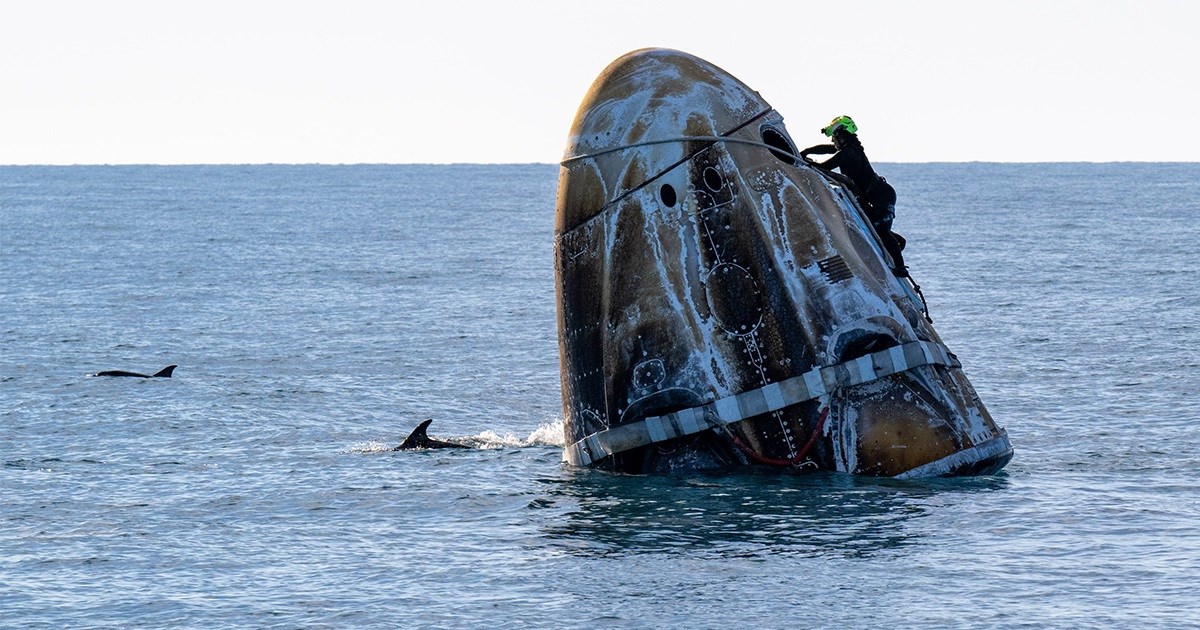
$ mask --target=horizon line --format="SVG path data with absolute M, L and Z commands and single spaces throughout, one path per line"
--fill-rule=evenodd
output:
M 366 162 L 265 162 L 90 162 L 68 163 L 2 163 L 0 168 L 101 167 L 202 167 L 225 166 L 561 166 L 555 162 Z M 878 164 L 909 165 L 942 165 L 983 164 L 1010 165 L 1089 164 L 1098 165 L 1137 164 L 1200 164 L 1200 160 L 1041 160 L 1025 161 L 1003 160 L 934 160 L 904 161 L 889 160 L 874 162 Z

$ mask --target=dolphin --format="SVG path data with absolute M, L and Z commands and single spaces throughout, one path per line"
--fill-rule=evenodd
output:
M 403 442 L 392 450 L 396 451 L 405 450 L 430 449 L 441 449 L 454 448 L 467 449 L 472 447 L 467 445 L 433 439 L 428 436 L 426 432 L 429 426 L 432 422 L 432 419 L 427 419 L 419 424 Z
M 149 378 L 159 377 L 164 378 L 171 378 L 173 371 L 177 366 L 175 365 L 169 365 L 153 375 L 149 375 L 140 373 L 118 370 L 101 371 L 93 375 L 99 377 L 126 377 Z

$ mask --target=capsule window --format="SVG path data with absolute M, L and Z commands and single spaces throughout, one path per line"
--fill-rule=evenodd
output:
M 773 156 L 782 161 L 788 164 L 793 165 L 797 164 L 797 160 L 795 156 L 797 152 L 796 148 L 785 134 L 774 128 L 769 126 L 763 126 L 761 130 L 762 141 L 772 148 L 770 150 Z
M 898 341 L 890 336 L 862 331 L 862 335 L 852 339 L 846 343 L 839 357 L 839 362 L 846 362 L 899 345 Z
M 663 184 L 660 189 L 660 197 L 663 204 L 667 207 L 674 207 L 677 201 L 677 197 L 675 189 L 669 184 Z
M 706 187 L 712 192 L 719 192 L 724 185 L 723 178 L 717 169 L 709 165 L 703 172 L 703 180 Z

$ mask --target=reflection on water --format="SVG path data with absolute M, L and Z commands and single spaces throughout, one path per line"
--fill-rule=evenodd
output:
M 720 475 L 664 476 L 629 476 L 576 468 L 560 479 L 542 481 L 552 485 L 547 501 L 535 507 L 561 510 L 559 517 L 548 521 L 543 528 L 546 538 L 570 553 L 597 556 L 688 550 L 690 554 L 709 553 L 722 557 L 755 557 L 784 554 L 811 556 L 866 556 L 917 542 L 920 528 L 911 527 L 911 520 L 924 517 L 940 493 L 982 492 L 1005 489 L 1009 482 L 1003 477 L 940 479 L 905 482 L 826 473 L 798 475 L 751 471 Z

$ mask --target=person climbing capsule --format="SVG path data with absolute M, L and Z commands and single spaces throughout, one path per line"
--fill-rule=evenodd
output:
M 844 183 L 848 183 L 873 226 L 894 264 L 893 274 L 899 277 L 907 277 L 908 272 L 901 255 L 905 245 L 903 237 L 892 232 L 891 228 L 895 216 L 896 192 L 888 182 L 874 171 L 857 136 L 858 127 L 849 116 L 841 115 L 820 131 L 832 139 L 832 144 L 815 145 L 800 152 L 800 156 L 809 164 L 832 174 Z M 833 155 L 822 163 L 812 160 L 809 155 Z M 833 173 L 836 168 L 840 173 Z

